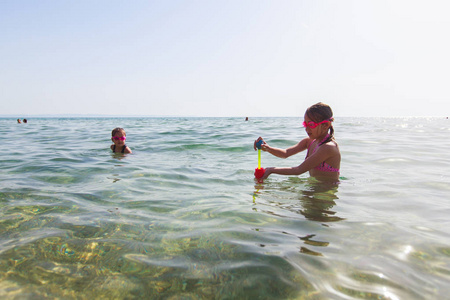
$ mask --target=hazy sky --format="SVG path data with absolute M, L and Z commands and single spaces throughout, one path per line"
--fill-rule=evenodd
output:
M 253 0 L 203 1 L 199 0 L 123 1 L 55 1 L 0 0 L 0 114 L 20 117 L 41 114 L 165 115 L 184 116 L 302 116 L 309 105 L 321 101 L 331 105 L 336 116 L 450 116 L 450 1 L 416 0 L 307 0 Z

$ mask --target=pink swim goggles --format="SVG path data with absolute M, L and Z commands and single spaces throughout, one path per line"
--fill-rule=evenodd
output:
M 310 127 L 312 129 L 316 128 L 319 125 L 325 123 L 330 122 L 330 120 L 325 120 L 318 123 L 314 123 L 316 122 L 311 121 L 307 123 L 304 120 L 303 125 L 303 127 L 308 128 L 306 127 Z
M 123 141 L 127 139 L 126 138 L 125 136 L 119 137 L 113 136 L 112 139 L 118 141 L 119 140 Z

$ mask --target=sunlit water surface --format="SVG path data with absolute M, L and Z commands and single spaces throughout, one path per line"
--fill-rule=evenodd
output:
M 0 160 L 0 298 L 24 299 L 47 298 L 82 299 L 111 298 L 124 299 L 443 299 L 450 294 L 450 155 L 450 121 L 444 118 L 336 118 L 335 129 L 342 156 L 340 184 L 335 185 L 319 183 L 305 175 L 297 177 L 272 176 L 263 183 L 254 182 L 253 174 L 257 164 L 257 153 L 252 149 L 254 139 L 261 135 L 273 146 L 285 148 L 305 137 L 300 118 L 256 118 L 246 122 L 240 118 L 43 118 L 29 120 L 29 124 L 16 124 L 14 119 L 0 119 L 2 150 Z M 127 143 L 134 152 L 130 155 L 113 155 L 109 149 L 111 129 L 118 126 L 127 130 Z M 284 160 L 262 153 L 262 166 L 296 166 L 304 160 L 305 152 Z

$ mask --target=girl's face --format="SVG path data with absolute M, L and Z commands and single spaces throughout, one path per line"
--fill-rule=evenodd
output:
M 316 139 L 323 136 L 327 134 L 329 129 L 330 123 L 329 121 L 325 121 L 317 123 L 313 120 L 311 118 L 310 119 L 306 113 L 304 116 L 304 121 L 303 126 L 306 126 L 305 130 L 309 137 L 313 139 Z
M 113 143 L 117 146 L 123 146 L 125 143 L 126 138 L 126 134 L 124 132 L 120 131 L 118 132 L 116 132 L 114 136 L 112 138 Z

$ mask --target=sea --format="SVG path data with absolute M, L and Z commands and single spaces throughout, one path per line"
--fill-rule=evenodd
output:
M 254 140 L 261 136 L 273 147 L 286 148 L 306 137 L 301 118 L 219 118 L 147 117 L 113 118 L 108 117 L 35 118 L 19 125 L 15 118 L 0 118 L 1 153 L 0 158 L 0 298 L 5 299 L 415 299 L 450 299 L 450 120 L 444 117 L 336 118 L 334 125 L 336 139 L 342 155 L 340 179 L 338 183 L 323 183 L 305 174 L 298 176 L 272 175 L 262 183 L 253 178 L 259 157 L 253 147 Z M 124 127 L 132 154 L 113 154 L 110 149 L 112 129 L 116 127 Z M 262 152 L 261 166 L 297 166 L 304 160 L 305 152 L 283 159 Z

